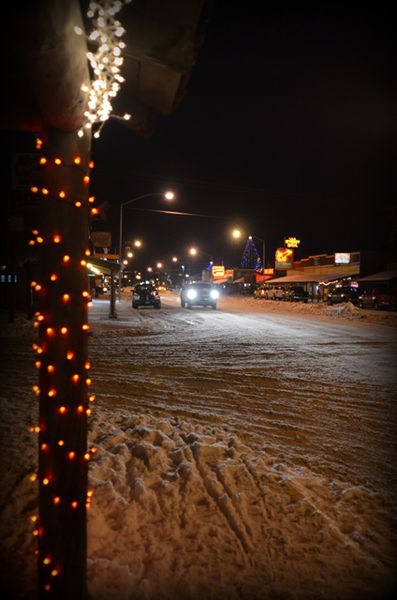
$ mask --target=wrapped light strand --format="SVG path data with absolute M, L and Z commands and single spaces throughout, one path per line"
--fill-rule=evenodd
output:
M 35 365 L 39 373 L 39 384 L 32 388 L 40 403 L 40 424 L 30 428 L 31 432 L 39 436 L 39 473 L 31 475 L 31 481 L 38 484 L 41 499 L 40 510 L 40 524 L 35 523 L 33 534 L 39 542 L 37 552 L 40 577 L 40 589 L 55 593 L 62 581 L 68 572 L 69 563 L 54 542 L 52 528 L 53 519 L 65 520 L 65 513 L 73 513 L 73 523 L 81 523 L 82 513 L 92 501 L 86 502 L 86 490 L 82 491 L 81 486 L 70 490 L 68 482 L 77 480 L 91 458 L 91 451 L 70 433 L 76 430 L 83 430 L 92 405 L 87 396 L 91 378 L 87 377 L 90 365 L 85 352 L 81 350 L 86 344 L 83 340 L 89 331 L 88 310 L 90 295 L 80 276 L 85 274 L 89 252 L 85 245 L 81 248 L 68 239 L 69 232 L 63 225 L 63 220 L 56 217 L 39 228 L 31 229 L 31 239 L 28 243 L 45 258 L 48 270 L 38 278 L 32 278 L 31 288 L 39 307 L 34 313 L 35 325 L 39 330 L 39 343 L 32 345 L 36 355 Z M 37 138 L 36 147 L 40 152 L 39 164 L 43 170 L 43 183 L 31 186 L 31 191 L 44 206 L 49 205 L 53 215 L 58 202 L 60 211 L 85 211 L 87 220 L 92 211 L 93 197 L 89 198 L 90 171 L 95 165 L 78 155 L 67 159 L 59 154 L 43 155 L 43 143 Z M 74 169 L 78 172 L 73 177 L 76 192 L 69 188 L 68 179 L 64 174 L 64 169 Z M 81 283 L 74 285 L 77 269 L 81 273 L 76 279 Z M 74 318 L 76 312 L 80 317 L 78 321 Z
M 92 74 L 92 79 L 89 84 L 83 84 L 82 89 L 87 95 L 87 109 L 84 114 L 85 119 L 82 128 L 77 132 L 81 138 L 84 134 L 84 129 L 94 130 L 94 138 L 99 138 L 104 124 L 111 117 L 123 118 L 128 121 L 132 115 L 126 114 L 122 117 L 112 114 L 112 102 L 119 91 L 121 84 L 125 81 L 120 68 L 123 64 L 122 53 L 126 46 L 122 39 L 125 31 L 120 22 L 115 18 L 117 13 L 132 0 L 103 0 L 99 2 L 90 2 L 87 14 L 94 28 L 88 37 L 88 45 L 96 47 L 95 51 L 87 52 Z M 82 35 L 84 31 L 79 27 L 74 27 L 75 35 Z

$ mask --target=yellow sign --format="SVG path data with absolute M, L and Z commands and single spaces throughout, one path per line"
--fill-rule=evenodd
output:
M 299 246 L 300 242 L 301 241 L 294 237 L 289 237 L 284 240 L 287 248 L 296 248 Z
M 215 279 L 216 278 L 220 278 L 224 277 L 225 271 L 225 270 L 224 266 L 215 266 L 213 265 L 211 269 L 212 273 L 212 277 Z
M 276 270 L 284 270 L 292 268 L 293 256 L 293 250 L 286 248 L 278 248 L 275 253 L 275 266 Z

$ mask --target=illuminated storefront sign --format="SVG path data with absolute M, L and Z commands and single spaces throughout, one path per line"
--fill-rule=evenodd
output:
M 224 266 L 215 266 L 213 265 L 211 269 L 212 275 L 212 276 L 214 279 L 219 278 L 223 278 L 225 274 L 225 270 Z
M 288 248 L 278 248 L 275 253 L 275 270 L 284 270 L 292 268 L 293 256 L 293 250 Z
M 266 268 L 264 269 L 263 270 L 263 274 L 266 275 L 273 275 L 274 273 L 274 268 Z
M 289 237 L 284 240 L 285 246 L 288 248 L 296 248 L 299 246 L 300 242 L 301 241 L 294 237 Z
M 350 264 L 351 260 L 351 256 L 350 253 L 335 253 L 335 264 Z

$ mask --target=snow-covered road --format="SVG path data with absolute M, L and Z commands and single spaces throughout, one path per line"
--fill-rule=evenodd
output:
M 393 465 L 388 455 L 396 432 L 393 400 L 396 390 L 397 348 L 395 330 L 341 319 L 318 318 L 311 312 L 300 314 L 265 311 L 266 301 L 225 297 L 217 311 L 199 307 L 191 311 L 180 308 L 178 296 L 168 293 L 163 299 L 162 310 L 144 309 L 135 312 L 126 304 L 120 314 L 121 324 L 131 319 L 129 327 L 116 327 L 106 335 L 106 347 L 92 343 L 91 352 L 97 388 L 104 405 L 131 408 L 139 412 L 158 411 L 165 415 L 197 420 L 202 423 L 229 423 L 249 445 L 269 444 L 283 452 L 287 449 L 293 460 L 316 468 L 346 472 L 357 481 L 388 482 L 391 474 L 387 467 Z M 96 325 L 98 336 L 102 326 L 99 321 Z M 278 306 L 285 311 L 291 308 L 283 304 Z
M 396 587 L 397 514 L 396 415 L 396 315 L 360 311 L 351 305 L 332 308 L 262 301 L 242 297 L 221 299 L 218 309 L 181 309 L 177 294 L 165 293 L 161 309 L 132 310 L 127 293 L 117 306 L 118 320 L 108 320 L 109 302 L 98 299 L 90 310 L 90 357 L 97 402 L 90 426 L 89 443 L 98 449 L 90 466 L 90 484 L 95 493 L 88 521 L 88 584 L 91 600 L 370 600 L 391 598 Z M 35 440 L 25 431 L 38 410 L 30 390 L 35 378 L 30 342 L 34 331 L 27 325 L 4 332 L 6 373 L 0 385 L 3 412 L 1 421 L 3 469 L 0 505 L 2 509 L 1 534 L 7 552 L 6 575 L 17 577 L 23 599 L 33 587 L 35 567 L 28 518 L 35 506 L 35 490 L 27 479 L 36 462 Z

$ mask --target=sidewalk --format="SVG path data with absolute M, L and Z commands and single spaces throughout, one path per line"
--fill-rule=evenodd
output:
M 115 308 L 117 318 L 115 319 L 109 317 L 110 309 L 110 298 L 98 299 L 93 299 L 91 308 L 89 307 L 88 317 L 90 323 L 101 321 L 127 321 L 133 319 L 133 314 L 130 299 L 130 294 L 126 295 L 128 296 L 122 295 L 121 302 L 116 299 Z

